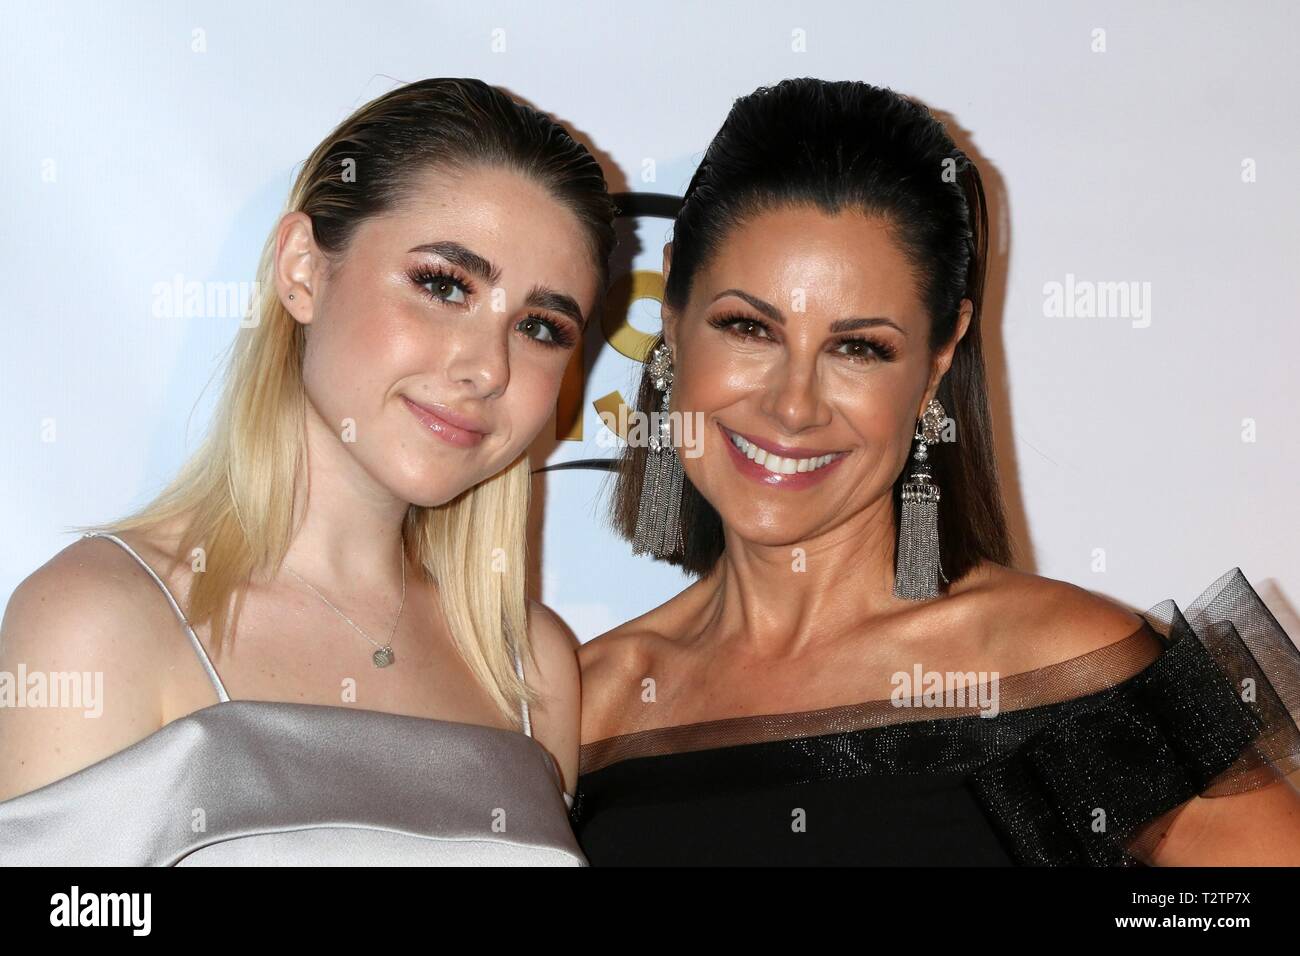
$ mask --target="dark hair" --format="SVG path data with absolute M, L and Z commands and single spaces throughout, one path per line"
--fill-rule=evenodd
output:
M 615 244 L 614 219 L 618 216 L 600 166 L 588 150 L 553 119 L 480 80 L 469 78 L 433 78 L 406 84 L 364 105 L 327 136 L 305 163 L 294 208 L 310 215 L 315 239 L 327 256 L 342 253 L 360 222 L 386 212 L 407 197 L 423 171 L 432 166 L 464 170 L 478 165 L 497 166 L 517 171 L 545 187 L 578 217 L 587 234 L 590 252 L 600 278 L 598 293 L 603 294 L 608 283 L 609 258 Z M 350 167 L 354 176 L 342 175 Z
M 737 225 L 760 212 L 792 205 L 811 205 L 833 215 L 847 208 L 885 218 L 912 263 L 931 322 L 928 344 L 932 353 L 953 338 L 962 297 L 971 299 L 975 312 L 936 394 L 956 426 L 958 452 L 946 455 L 941 444 L 931 455 L 933 477 L 941 489 L 939 524 L 942 568 L 951 581 L 959 578 L 983 559 L 1009 564 L 1012 554 L 995 463 L 980 331 L 988 237 L 987 211 L 978 167 L 954 142 L 926 106 L 889 89 L 858 82 L 798 78 L 760 89 L 736 101 L 689 183 L 673 228 L 671 263 L 664 296 L 665 306 L 680 314 L 687 304 L 694 279 Z M 686 478 L 683 484 L 681 515 L 684 547 L 664 559 L 697 576 L 711 571 L 725 548 L 720 516 Z M 612 518 L 617 532 L 631 541 L 637 521 L 647 448 L 629 446 L 624 450 L 613 498 Z M 658 395 L 647 374 L 643 374 L 636 407 L 646 413 L 657 410 Z M 894 484 L 895 523 L 899 523 L 905 467 Z M 662 333 L 649 343 L 649 351 L 662 341 Z

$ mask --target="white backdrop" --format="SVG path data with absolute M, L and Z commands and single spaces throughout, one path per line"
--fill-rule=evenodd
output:
M 160 288 L 188 283 L 249 283 L 298 165 L 333 126 L 357 106 L 397 84 L 430 76 L 478 76 L 556 115 L 600 156 L 613 190 L 679 194 L 734 98 L 789 76 L 868 80 L 922 98 L 981 163 L 996 222 L 984 333 L 1009 511 L 1028 569 L 1107 594 L 1143 610 L 1170 596 L 1184 605 L 1223 571 L 1238 565 L 1294 636 L 1300 584 L 1295 545 L 1300 448 L 1298 362 L 1300 93 L 1300 9 L 1289 3 L 818 3 L 261 2 L 81 4 L 8 8 L 0 38 L 0 148 L 3 429 L 1 598 L 72 538 L 63 528 L 115 518 L 154 494 L 202 436 L 219 385 L 212 377 L 237 327 L 237 314 L 158 315 Z M 604 527 L 603 473 L 564 469 L 538 475 L 541 594 L 584 640 L 663 601 L 687 582 L 677 571 L 636 557 Z M 610 456 L 592 401 L 619 389 L 629 397 L 633 364 L 591 332 L 581 441 L 541 439 L 537 465 Z M 1111 282 L 1136 293 L 1126 308 L 1054 309 L 1053 282 L 1070 295 Z M 668 222 L 643 219 L 633 267 L 657 272 Z M 638 302 L 629 319 L 638 330 L 655 331 L 655 302 Z

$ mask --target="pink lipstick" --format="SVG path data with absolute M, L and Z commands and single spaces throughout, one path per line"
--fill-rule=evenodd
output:
M 486 433 L 484 426 L 474 420 L 450 411 L 443 406 L 437 410 L 420 404 L 402 396 L 405 403 L 415 417 L 429 430 L 450 444 L 462 448 L 474 447 L 481 443 Z
M 847 457 L 847 453 L 821 449 L 798 449 L 766 441 L 759 442 L 741 433 L 728 430 L 718 422 L 721 434 L 731 459 L 741 473 L 752 479 L 770 487 L 795 490 L 807 488 L 820 483 Z M 804 471 L 773 471 L 755 459 L 760 456 L 765 462 L 769 455 L 777 455 L 786 461 L 795 462 L 801 459 L 812 462 L 830 456 L 830 460 Z M 732 435 L 738 436 L 747 446 L 756 446 L 758 451 L 754 458 L 749 458 L 748 449 L 742 451 Z

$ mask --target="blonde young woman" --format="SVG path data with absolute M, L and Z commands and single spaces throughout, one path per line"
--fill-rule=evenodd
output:
M 554 121 L 477 80 L 438 79 L 409 84 L 377 99 L 343 122 L 308 158 L 261 261 L 259 321 L 240 332 L 219 412 L 205 443 L 170 486 L 142 511 L 73 542 L 21 583 L 5 611 L 0 671 L 50 678 L 66 671 L 103 675 L 102 715 L 56 706 L 0 707 L 0 862 L 9 864 L 476 863 L 583 864 L 564 812 L 577 773 L 578 674 L 572 644 L 559 620 L 524 596 L 525 523 L 531 482 L 525 451 L 552 413 L 562 376 L 605 283 L 615 213 L 598 163 Z

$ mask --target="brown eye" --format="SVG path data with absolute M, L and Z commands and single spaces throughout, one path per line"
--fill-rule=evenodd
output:
M 895 357 L 895 349 L 889 345 L 859 338 L 841 340 L 836 349 L 838 354 L 843 355 L 855 361 L 867 362 L 881 360 L 889 361 Z
M 564 325 L 538 315 L 529 315 L 516 324 L 515 328 L 533 341 L 541 345 L 553 348 L 566 348 L 574 345 L 578 339 Z
M 469 290 L 466 284 L 450 273 L 436 269 L 422 269 L 414 270 L 410 279 L 433 299 L 450 304 L 465 304 Z
M 448 278 L 443 278 L 435 281 L 433 291 L 436 291 L 439 296 L 450 301 L 457 301 L 454 297 L 459 291 L 463 300 L 463 290 L 459 288 L 459 284 Z
M 546 323 L 534 316 L 530 316 L 517 324 L 517 329 L 530 337 L 546 342 L 550 342 L 555 340 L 552 328 Z
M 745 315 L 723 315 L 709 320 L 709 324 L 714 327 L 745 338 L 763 339 L 771 337 L 768 328 L 763 322 Z

